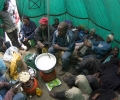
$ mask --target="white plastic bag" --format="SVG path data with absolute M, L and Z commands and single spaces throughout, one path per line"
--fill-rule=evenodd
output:
M 10 62 L 11 62 L 11 61 L 13 57 L 13 52 L 19 53 L 18 52 L 18 48 L 14 46 L 12 46 L 8 48 L 5 53 L 3 57 L 3 60 Z

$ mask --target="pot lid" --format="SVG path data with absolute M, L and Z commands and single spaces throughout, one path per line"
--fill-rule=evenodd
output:
M 49 53 L 42 53 L 44 54 L 40 54 L 35 60 L 35 64 L 38 69 L 42 71 L 47 71 L 51 69 L 55 66 L 56 62 L 56 57 L 53 55 Z

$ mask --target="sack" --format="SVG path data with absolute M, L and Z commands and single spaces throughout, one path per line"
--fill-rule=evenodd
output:
M 10 75 L 14 80 L 18 79 L 18 66 L 20 66 L 22 64 L 20 55 L 18 53 L 14 52 L 13 55 L 13 59 L 11 60 L 10 69 Z

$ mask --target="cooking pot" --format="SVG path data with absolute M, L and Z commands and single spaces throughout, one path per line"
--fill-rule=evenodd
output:
M 56 63 L 56 58 L 53 54 L 49 53 L 42 53 L 44 54 L 40 54 L 40 55 L 36 57 L 35 62 L 36 67 L 41 71 L 44 73 L 49 73 L 53 71 Z

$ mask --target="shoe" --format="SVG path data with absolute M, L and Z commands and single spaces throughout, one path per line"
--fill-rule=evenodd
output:
M 65 74 L 66 72 L 64 70 L 60 70 L 59 72 L 59 76 L 61 76 Z
M 55 92 L 49 92 L 49 95 L 54 98 L 56 99 L 60 99 L 57 97 L 57 93 Z
M 66 100 L 67 99 L 65 95 L 65 91 L 60 91 L 62 92 L 49 92 L 50 96 L 56 99 L 62 100 Z
M 28 50 L 32 47 L 27 47 L 26 51 L 30 51 Z
M 19 50 L 24 50 L 24 48 L 22 47 L 20 47 Z

